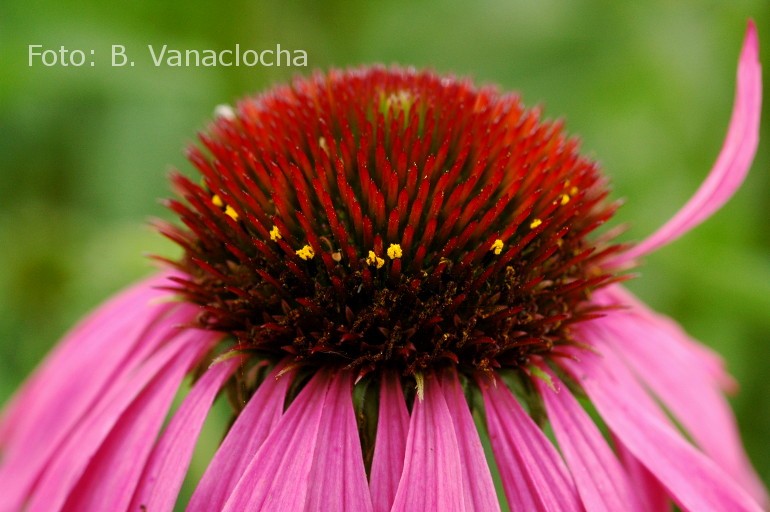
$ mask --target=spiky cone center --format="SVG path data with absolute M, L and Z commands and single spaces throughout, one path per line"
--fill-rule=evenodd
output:
M 559 122 L 542 121 L 537 110 L 524 110 L 516 96 L 427 72 L 398 69 L 369 68 L 317 75 L 240 102 L 232 115 L 221 115 L 200 138 L 205 150 L 191 146 L 188 157 L 204 177 L 199 184 L 177 173 L 171 177 L 181 200 L 169 200 L 169 207 L 180 216 L 185 228 L 165 224 L 160 229 L 185 249 L 184 258 L 174 263 L 188 275 L 175 289 L 187 300 L 201 305 L 200 326 L 229 333 L 237 350 L 250 351 L 259 357 L 292 358 L 300 365 L 345 367 L 361 374 L 390 367 L 405 375 L 453 366 L 464 372 L 523 367 L 534 356 L 558 356 L 560 347 L 574 343 L 570 327 L 594 314 L 587 301 L 591 292 L 616 278 L 601 263 L 619 247 L 591 233 L 612 216 L 615 206 L 607 202 L 608 187 L 596 164 L 578 154 L 578 141 L 565 135 Z

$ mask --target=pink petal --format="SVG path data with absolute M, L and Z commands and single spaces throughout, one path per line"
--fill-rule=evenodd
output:
M 466 510 L 463 492 L 462 462 L 450 412 L 445 401 L 441 387 L 435 374 L 424 377 L 424 397 L 415 399 L 409 429 L 403 473 L 397 490 L 392 512 L 435 511 L 450 512 Z
M 61 347 L 54 352 L 31 379 L 30 384 L 22 393 L 24 408 L 19 411 L 20 419 L 15 420 L 18 429 L 9 442 L 0 469 L 0 481 L 8 482 L 8 490 L 0 498 L 0 508 L 17 509 L 51 458 L 87 415 L 91 413 L 96 403 L 152 351 L 178 332 L 177 325 L 181 322 L 188 322 L 196 315 L 194 306 L 168 304 L 148 305 L 148 301 L 155 301 L 166 295 L 154 289 L 165 277 L 150 280 L 114 299 L 76 330 L 77 336 L 70 335 Z
M 154 315 L 148 314 L 147 305 L 168 294 L 155 288 L 166 281 L 169 274 L 164 273 L 145 280 L 119 293 L 82 320 L 62 339 L 33 373 L 10 403 L 6 406 L 0 421 L 0 438 L 4 445 L 12 431 L 22 435 L 28 434 L 27 426 L 35 422 L 28 415 L 35 407 L 46 408 L 39 403 L 47 397 L 46 392 L 51 393 L 57 391 L 45 385 L 53 379 L 67 380 L 59 376 L 62 372 L 71 367 L 78 357 L 88 356 L 84 351 L 107 345 L 97 336 L 106 329 L 115 329 L 118 324 L 124 330 L 131 325 L 141 329 L 154 320 Z M 10 418 L 27 422 L 16 428 L 9 428 Z M 20 414 L 16 413 L 22 407 L 26 413 Z
M 214 365 L 206 372 L 194 386 L 176 413 L 150 456 L 134 495 L 129 510 L 137 510 L 168 511 L 173 510 L 203 424 L 217 394 L 223 384 L 242 363 L 242 358 L 233 358 Z
M 78 356 L 82 358 L 91 356 L 91 351 L 95 349 L 94 342 L 100 341 L 93 335 L 107 328 L 117 329 L 116 322 L 110 321 L 109 314 L 114 308 L 132 304 L 139 297 L 156 292 L 144 282 L 122 293 L 85 320 L 53 348 L 44 360 L 26 381 L 4 409 L 0 421 L 0 444 L 7 450 L 17 448 L 27 442 L 31 435 L 29 428 L 37 423 L 35 419 L 39 412 L 49 410 L 50 403 L 57 403 L 52 396 L 59 393 L 59 388 L 46 386 L 46 382 L 56 379 L 65 380 L 59 376 L 72 366 Z M 147 323 L 151 323 L 159 313 L 154 314 L 129 306 L 127 311 L 133 315 L 123 315 L 121 329 L 134 327 L 134 331 L 141 331 Z M 70 374 L 78 375 L 70 370 Z
M 5 454 L 4 463 L 14 463 L 14 472 L 22 471 L 18 464 L 30 464 L 37 456 L 36 451 L 48 448 L 51 443 L 51 425 L 69 426 L 71 416 L 78 417 L 102 390 L 115 371 L 121 369 L 123 360 L 141 338 L 142 333 L 160 319 L 171 306 L 167 305 L 148 307 L 148 302 L 162 296 L 155 288 L 162 280 L 156 277 L 141 283 L 117 296 L 85 320 L 62 340 L 27 381 L 3 414 L 1 430 Z M 112 346 L 112 338 L 118 334 L 126 341 L 119 346 Z M 16 462 L 14 453 L 20 457 Z
M 501 378 L 497 377 L 492 385 L 481 382 L 490 439 L 511 510 L 542 511 L 579 511 L 583 510 L 575 485 L 559 454 L 545 435 L 523 409 Z
M 580 363 L 564 359 L 563 363 L 578 380 L 610 429 L 626 447 L 664 486 L 681 507 L 691 510 L 760 511 L 760 507 L 723 471 L 707 457 L 692 446 L 673 428 L 646 405 L 635 400 L 638 385 L 619 361 L 604 351 L 601 356 L 584 350 Z
M 672 389 L 662 389 L 659 382 L 649 383 L 657 386 L 653 389 L 676 415 L 682 415 L 680 419 L 709 454 L 721 465 L 725 465 L 742 486 L 758 501 L 763 504 L 768 502 L 767 492 L 744 452 L 729 406 L 718 390 L 735 390 L 734 380 L 725 370 L 721 357 L 707 347 L 690 338 L 679 325 L 669 318 L 654 312 L 622 287 L 614 286 L 596 293 L 594 299 L 608 305 L 621 304 L 628 308 L 615 312 L 595 324 L 600 325 L 605 321 L 614 324 L 617 335 L 622 336 L 626 325 L 637 326 L 631 330 L 637 333 L 633 346 L 653 357 L 665 356 L 668 364 L 660 366 L 669 371 L 669 379 L 680 380 Z M 722 425 L 721 429 L 711 430 L 711 421 L 697 421 L 701 414 L 706 418 L 718 411 L 722 411 L 715 419 L 715 425 Z M 663 398 L 663 394 L 670 395 L 676 393 L 677 410 L 685 408 L 686 412 L 674 412 L 673 397 Z M 693 389 L 704 390 L 694 399 L 687 391 Z M 646 380 L 651 380 L 653 375 L 648 368 Z M 631 357 L 635 350 L 627 350 L 626 358 Z M 699 405 L 703 412 L 694 412 L 695 405 Z M 691 418 L 685 423 L 684 418 L 685 414 Z
M 549 418 L 562 453 L 573 477 L 585 508 L 590 511 L 607 511 L 612 512 L 621 510 L 636 511 L 644 510 L 638 501 L 624 469 L 594 422 L 568 390 L 552 372 L 547 370 L 555 389 L 551 389 L 542 379 L 535 379 L 537 387 L 544 401 Z
M 592 301 L 603 304 L 613 306 L 620 305 L 625 307 L 623 313 L 633 318 L 638 322 L 649 324 L 651 329 L 665 332 L 665 351 L 675 352 L 677 357 L 688 362 L 684 365 L 702 369 L 716 386 L 725 391 L 735 391 L 737 386 L 734 380 L 725 369 L 724 361 L 719 354 L 699 342 L 690 338 L 677 323 L 670 318 L 653 311 L 624 288 L 616 285 L 596 292 Z M 662 338 L 654 337 L 650 342 L 659 346 Z
M 273 510 L 277 512 L 293 512 L 303 510 L 309 483 L 308 479 L 312 466 L 312 460 L 324 404 L 330 381 L 329 375 L 319 372 L 306 386 L 294 401 L 248 465 L 225 504 L 223 512 L 239 512 L 247 510 Z
M 222 510 L 227 499 L 266 438 L 272 432 L 282 415 L 287 389 L 293 378 L 291 371 L 278 376 L 284 369 L 284 365 L 278 365 L 265 379 L 243 409 L 209 464 L 191 499 L 187 508 L 189 512 L 197 511 Z
M 671 340 L 671 333 L 654 324 L 624 312 L 614 312 L 594 322 L 597 326 L 601 326 L 606 345 L 619 354 L 647 387 L 651 389 L 681 424 L 692 436 L 695 442 L 723 469 L 730 474 L 758 500 L 763 501 L 767 499 L 764 488 L 744 452 L 735 420 L 728 403 L 706 371 L 680 355 L 681 351 L 676 349 L 682 344 Z
M 393 373 L 386 373 L 381 381 L 380 394 L 379 413 L 376 439 L 371 471 L 370 486 L 374 511 L 386 512 L 391 509 L 403 468 L 409 424 L 409 416 L 398 376 Z
M 670 512 L 671 508 L 668 496 L 664 488 L 649 470 L 636 459 L 625 447 L 621 442 L 615 439 L 616 451 L 623 466 L 631 481 L 635 490 L 635 499 L 639 501 L 641 508 L 644 512 Z
M 146 389 L 171 389 L 171 399 L 183 376 L 184 372 L 201 352 L 201 347 L 211 344 L 212 334 L 190 330 L 183 332 L 162 348 L 133 374 L 122 379 L 121 384 L 113 387 L 94 408 L 92 412 L 84 417 L 78 426 L 59 449 L 43 474 L 35 490 L 28 511 L 57 510 L 88 467 L 90 463 L 114 428 L 124 428 L 120 424 L 124 413 L 130 415 L 142 406 L 132 407 L 135 402 L 141 404 L 150 403 L 154 397 L 151 393 L 142 393 Z M 147 417 L 150 422 L 156 418 Z M 110 450 L 110 444 L 104 450 Z M 164 413 L 159 420 L 163 421 Z
M 371 512 L 373 508 L 365 471 L 355 412 L 352 401 L 352 376 L 347 373 L 339 373 L 333 380 L 324 404 L 324 412 L 319 430 L 317 444 L 313 456 L 313 466 L 310 476 L 311 485 L 304 511 L 332 511 Z
M 62 510 L 76 512 L 86 510 L 124 510 L 129 503 L 146 462 L 180 385 L 191 363 L 193 358 L 183 356 L 178 363 L 172 361 L 145 389 L 122 415 L 90 461 L 87 468 L 76 485 L 72 489 Z
M 709 175 L 695 194 L 681 210 L 661 228 L 642 242 L 613 260 L 610 264 L 615 266 L 624 264 L 652 252 L 676 239 L 708 218 L 726 202 L 730 199 L 745 179 L 754 157 L 758 143 L 762 96 L 761 69 L 758 53 L 758 39 L 754 23 L 750 20 L 738 66 L 736 92 L 733 111 L 727 135 L 720 153 Z
M 463 472 L 463 491 L 465 499 L 465 508 L 469 511 L 499 511 L 500 507 L 497 495 L 481 441 L 462 388 L 456 373 L 454 371 L 445 375 L 442 380 L 442 385 L 447 406 L 451 415 L 460 453 L 461 464 Z

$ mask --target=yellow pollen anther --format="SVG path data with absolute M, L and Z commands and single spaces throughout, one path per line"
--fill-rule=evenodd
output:
M 222 200 L 219 196 L 215 194 L 211 199 L 212 203 L 213 204 L 217 207 L 221 208 L 224 204 Z
M 302 259 L 306 261 L 312 259 L 316 255 L 313 249 L 310 245 L 306 245 L 301 249 L 294 252 Z
M 326 141 L 325 137 L 321 136 L 318 140 L 318 144 L 321 150 L 323 150 L 327 155 L 330 153 L 327 141 Z
M 561 205 L 565 205 L 569 203 L 570 199 L 570 196 L 567 194 L 562 194 L 561 199 L 560 201 Z
M 391 244 L 388 248 L 387 250 L 387 254 L 389 258 L 393 259 L 397 259 L 402 257 L 402 250 L 400 245 L 398 244 Z
M 331 256 L 333 260 L 334 261 L 339 263 L 342 259 L 342 253 L 338 251 L 339 252 L 333 252 Z
M 225 214 L 232 218 L 234 221 L 238 221 L 239 217 L 237 213 L 231 206 L 227 205 L 225 209 Z
M 366 259 L 366 263 L 379 269 L 383 266 L 385 262 L 384 259 L 377 256 L 374 251 L 369 251 Z
M 490 249 L 495 255 L 500 255 L 504 246 L 504 242 L 500 239 L 496 239 L 493 243 Z
M 576 186 L 572 186 L 569 192 L 571 196 L 575 196 L 579 191 L 579 188 Z
M 542 224 L 542 220 L 538 218 L 535 218 L 530 224 L 530 228 L 533 229 L 534 229 L 541 225 Z
M 274 225 L 273 224 L 272 228 L 269 233 L 270 235 L 270 239 L 273 241 L 277 241 L 283 238 L 278 227 Z

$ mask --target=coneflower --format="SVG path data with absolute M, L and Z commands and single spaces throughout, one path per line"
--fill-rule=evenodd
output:
M 223 109 L 188 157 L 202 175 L 200 182 L 175 173 L 171 178 L 179 198 L 167 202 L 182 224 L 157 223 L 161 232 L 185 249 L 181 260 L 163 260 L 169 268 L 109 301 L 70 333 L 7 406 L 0 427 L 0 510 L 55 511 L 172 510 L 206 416 L 219 393 L 230 396 L 234 421 L 192 495 L 188 510 L 494 511 L 505 499 L 512 510 L 666 511 L 671 500 L 685 510 L 749 511 L 766 505 L 766 492 L 746 458 L 723 391 L 732 384 L 718 356 L 688 337 L 676 323 L 649 310 L 620 286 L 638 259 L 683 234 L 717 210 L 741 184 L 757 149 L 761 88 L 756 29 L 750 23 L 739 65 L 735 107 L 725 143 L 713 170 L 692 200 L 666 225 L 639 245 L 616 244 L 612 230 L 596 233 L 614 214 L 606 180 L 595 163 L 579 154 L 577 141 L 509 94 L 429 72 L 377 67 L 317 74 Z M 174 397 L 186 376 L 194 377 L 192 389 L 164 427 Z M 499 474 L 505 496 L 495 490 L 491 468 Z

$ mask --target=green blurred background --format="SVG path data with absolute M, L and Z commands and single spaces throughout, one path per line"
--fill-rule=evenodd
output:
M 176 254 L 176 249 L 146 226 L 150 216 L 168 217 L 156 199 L 169 195 L 166 174 L 171 167 L 188 168 L 180 151 L 206 123 L 216 106 L 314 69 L 376 62 L 409 64 L 473 77 L 478 81 L 520 91 L 527 105 L 542 104 L 550 117 L 565 117 L 569 132 L 581 135 L 584 151 L 600 161 L 612 180 L 616 196 L 627 200 L 616 221 L 630 224 L 627 239 L 640 239 L 668 219 L 699 185 L 718 153 L 731 110 L 736 63 L 747 17 L 756 19 L 766 63 L 770 63 L 770 4 L 765 0 L 650 2 L 579 1 L 371 2 L 232 2 L 227 6 L 199 1 L 44 1 L 2 0 L 0 16 L 0 402 L 4 402 L 60 335 L 89 309 L 125 285 L 153 271 L 144 253 Z M 679 320 L 691 334 L 722 353 L 742 388 L 732 399 L 750 456 L 767 483 L 770 479 L 770 386 L 767 375 L 770 347 L 770 145 L 765 137 L 747 183 L 723 211 L 683 240 L 651 256 L 630 288 L 653 306 Z M 255 49 L 281 47 L 308 51 L 308 68 L 155 68 L 149 57 L 146 44 L 185 48 L 232 49 L 236 44 Z M 27 66 L 29 44 L 96 51 L 94 68 Z M 109 51 L 112 44 L 124 44 L 137 62 L 134 68 L 110 68 Z M 216 433 L 207 442 L 213 450 Z

